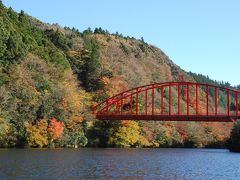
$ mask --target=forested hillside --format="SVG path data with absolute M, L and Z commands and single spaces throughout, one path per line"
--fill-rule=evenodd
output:
M 57 24 L 46 24 L 22 12 L 16 13 L 11 8 L 7 8 L 0 2 L 0 147 L 60 147 L 89 146 L 96 147 L 100 146 L 109 147 L 223 147 L 232 127 L 231 123 L 220 123 L 166 122 L 143 122 L 133 121 L 111 122 L 102 122 L 95 119 L 91 112 L 91 107 L 102 100 L 127 89 L 156 82 L 175 81 L 186 81 L 218 84 L 222 86 L 231 86 L 227 83 L 214 81 L 202 75 L 186 72 L 174 63 L 159 49 L 145 42 L 143 38 L 139 40 L 132 37 L 126 37 L 118 33 L 112 34 L 102 28 L 88 29 L 81 32 L 74 28 L 62 27 Z M 200 100 L 203 108 L 205 103 L 204 90 L 202 90 Z M 220 103 L 224 104 L 224 98 L 220 98 Z M 190 110 L 194 110 L 193 103 Z M 182 102 L 186 101 L 183 96 Z

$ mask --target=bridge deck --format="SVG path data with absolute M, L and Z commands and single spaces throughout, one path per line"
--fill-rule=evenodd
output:
M 159 121 L 187 121 L 206 122 L 232 122 L 236 120 L 240 117 L 234 116 L 226 116 L 222 115 L 220 116 L 210 115 L 206 116 L 200 115 L 189 115 L 191 116 L 183 115 L 141 115 L 111 115 L 97 114 L 96 117 L 97 119 L 102 120 L 140 120 Z

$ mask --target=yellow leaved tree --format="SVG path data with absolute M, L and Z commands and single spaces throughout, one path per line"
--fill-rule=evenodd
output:
M 150 146 L 150 144 L 147 139 L 142 136 L 141 133 L 141 129 L 136 121 L 122 121 L 122 126 L 120 126 L 110 139 L 108 143 L 114 145 L 118 147 L 129 147 L 146 146 Z
M 48 145 L 48 123 L 46 119 L 42 119 L 34 125 L 29 123 L 27 123 L 25 124 L 26 130 L 26 134 L 28 145 L 32 147 L 43 147 Z

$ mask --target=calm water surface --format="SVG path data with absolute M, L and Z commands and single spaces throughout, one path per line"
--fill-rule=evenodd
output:
M 227 150 L 205 149 L 87 149 L 57 149 L 53 150 L 31 149 L 0 149 L 0 179 L 74 179 L 148 179 L 191 180 L 206 180 L 210 179 L 215 180 L 240 180 L 240 154 L 236 153 L 231 153 Z

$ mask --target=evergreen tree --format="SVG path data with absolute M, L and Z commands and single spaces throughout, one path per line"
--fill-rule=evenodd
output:
M 84 36 L 84 45 L 83 56 L 82 56 L 84 64 L 82 70 L 81 76 L 83 83 L 83 84 L 87 91 L 94 91 L 99 89 L 102 88 L 103 85 L 101 81 L 102 68 L 100 62 L 99 46 L 97 44 L 95 40 L 88 36 Z
M 55 31 L 52 29 L 48 30 L 46 30 L 45 33 L 54 44 L 58 47 L 65 51 L 68 50 L 67 41 L 63 33 L 62 34 L 59 30 Z
M 239 152 L 240 152 L 240 120 L 239 120 L 237 121 L 236 121 L 231 132 L 230 139 L 228 140 L 228 144 L 227 144 L 230 151 Z
M 93 33 L 91 28 L 89 27 L 88 29 L 83 31 L 83 36 L 88 35 Z

